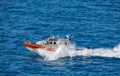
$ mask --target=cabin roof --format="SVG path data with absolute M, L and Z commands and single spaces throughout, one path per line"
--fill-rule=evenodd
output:
M 58 41 L 58 38 L 48 38 L 47 41 Z
M 58 39 L 50 39 L 47 41 L 58 41 Z
M 60 40 L 62 42 L 69 42 L 69 40 L 68 39 L 58 38 L 48 38 L 47 41 L 50 42 L 51 41 L 52 42 L 56 42 Z

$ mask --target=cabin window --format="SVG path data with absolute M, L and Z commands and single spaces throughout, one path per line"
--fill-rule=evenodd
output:
M 67 43 L 64 44 L 67 45 Z
M 56 44 L 56 42 L 53 43 Z
M 49 43 L 52 44 L 52 42 Z

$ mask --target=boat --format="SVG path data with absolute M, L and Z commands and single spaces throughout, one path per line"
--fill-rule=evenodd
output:
M 56 51 L 59 46 L 61 45 L 65 45 L 67 48 L 69 46 L 71 38 L 74 36 L 70 35 L 66 35 L 66 38 L 61 38 L 53 36 L 51 36 L 44 40 L 36 42 L 37 43 L 33 43 L 26 41 L 24 41 L 24 46 L 31 51 L 32 51 L 36 52 L 38 48 L 39 49 L 42 49 L 48 51 Z

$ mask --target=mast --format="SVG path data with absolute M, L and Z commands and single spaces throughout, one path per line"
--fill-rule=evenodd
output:
M 52 28 L 50 32 L 50 37 L 52 37 Z

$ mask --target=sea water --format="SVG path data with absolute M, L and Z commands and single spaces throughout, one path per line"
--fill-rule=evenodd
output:
M 0 76 L 57 76 L 93 76 L 120 76 L 120 0 L 0 0 Z M 71 47 L 69 48 L 63 47 L 65 46 L 61 46 L 54 52 L 46 52 L 43 50 L 38 49 L 38 53 L 36 53 L 32 52 L 25 48 L 23 44 L 24 41 L 29 41 L 35 43 L 38 41 L 44 40 L 45 39 L 51 35 L 51 31 L 52 31 L 52 35 L 62 37 L 64 38 L 66 34 L 71 34 L 75 37 L 71 40 Z M 77 47 L 81 47 L 85 48 L 87 47 L 91 47 L 91 49 L 77 50 L 73 49 Z

